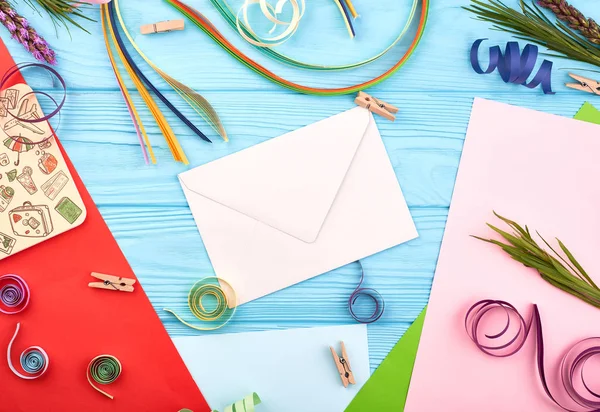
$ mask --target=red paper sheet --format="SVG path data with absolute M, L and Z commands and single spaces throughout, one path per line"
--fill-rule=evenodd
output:
M 92 271 L 132 278 L 136 277 L 62 147 L 63 154 L 87 209 L 87 220 L 79 227 L 15 255 L 0 262 L 0 275 L 10 273 L 18 274 L 26 280 L 31 290 L 31 303 L 25 311 L 16 315 L 0 315 L 0 411 L 87 411 L 147 411 L 176 412 L 182 408 L 189 408 L 197 412 L 211 411 L 192 378 L 139 283 L 135 283 L 135 292 L 129 293 L 88 288 Z M 13 346 L 13 364 L 19 365 L 19 355 L 27 346 L 38 345 L 45 349 L 50 357 L 49 369 L 40 379 L 28 381 L 20 379 L 9 370 L 6 357 L 6 348 L 15 331 L 17 322 L 21 322 L 21 330 Z M 99 354 L 112 354 L 122 362 L 123 372 L 116 382 L 100 387 L 115 397 L 112 401 L 92 388 L 85 377 L 89 361 Z M 15 63 L 0 39 L 0 75 Z M 25 81 L 19 76 L 14 76 L 14 83 Z

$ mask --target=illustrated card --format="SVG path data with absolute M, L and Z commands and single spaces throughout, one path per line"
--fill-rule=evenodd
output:
M 85 219 L 86 213 L 82 200 L 54 137 L 48 122 L 34 121 L 44 117 L 37 99 L 26 84 L 18 84 L 0 93 L 0 186 L 0 260 L 81 225 Z

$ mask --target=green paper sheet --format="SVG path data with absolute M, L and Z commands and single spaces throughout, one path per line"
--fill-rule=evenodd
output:
M 425 308 L 383 361 L 346 409 L 345 412 L 386 411 L 403 412 L 409 386 L 425 316 Z
M 600 124 L 600 111 L 593 106 L 593 105 L 588 102 L 586 102 L 581 108 L 575 116 L 575 119 L 584 121 L 597 124 Z

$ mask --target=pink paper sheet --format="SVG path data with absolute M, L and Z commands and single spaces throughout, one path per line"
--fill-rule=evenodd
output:
M 479 352 L 464 331 L 464 313 L 476 301 L 488 298 L 505 300 L 513 304 L 529 320 L 532 303 L 537 303 L 541 312 L 546 350 L 546 370 L 550 388 L 565 405 L 580 410 L 563 392 L 559 381 L 558 368 L 563 355 L 576 342 L 587 337 L 600 336 L 600 311 L 546 283 L 535 272 L 512 260 L 497 247 L 471 238 L 472 233 L 483 237 L 495 237 L 485 222 L 504 227 L 492 214 L 492 209 L 504 216 L 537 230 L 549 241 L 557 236 L 564 242 L 594 280 L 600 280 L 600 126 L 481 99 L 475 99 L 445 233 L 405 410 L 409 412 L 459 412 L 561 411 L 546 396 L 540 383 L 535 363 L 535 345 L 531 335 L 521 352 L 509 358 L 494 358 Z

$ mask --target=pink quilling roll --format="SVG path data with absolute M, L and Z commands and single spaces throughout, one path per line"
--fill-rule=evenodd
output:
M 24 279 L 17 275 L 11 274 L 0 276 L 0 312 L 6 314 L 16 314 L 21 312 L 28 306 L 30 298 L 30 291 L 28 286 Z

